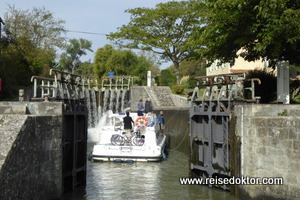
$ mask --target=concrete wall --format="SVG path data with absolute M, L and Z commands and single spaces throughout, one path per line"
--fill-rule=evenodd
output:
M 173 94 L 172 95 L 173 101 L 177 103 L 175 104 L 181 107 L 185 107 L 189 109 L 191 105 L 191 101 L 188 101 L 188 98 Z
M 242 199 L 300 199 L 300 124 L 300 105 L 240 105 L 235 107 L 236 125 L 236 133 L 240 139 L 241 144 L 240 155 L 240 172 L 239 176 L 248 177 L 282 177 L 284 181 L 283 185 L 239 185 L 241 193 Z M 287 116 L 279 116 L 278 113 L 287 113 Z
M 176 95 L 172 94 L 171 90 L 169 87 L 165 86 L 153 86 L 149 87 L 145 86 L 132 86 L 130 92 L 131 111 L 137 111 L 137 106 L 140 99 L 143 99 L 143 104 L 148 99 L 146 98 L 151 98 L 154 110 L 158 110 L 165 109 L 172 110 L 172 109 L 181 107 L 185 109 L 186 109 L 190 106 L 189 105 L 186 98 L 182 98 Z
M 188 110 L 180 109 L 182 110 L 177 110 L 173 109 L 175 110 L 164 110 L 165 120 L 166 120 L 165 133 L 167 136 L 168 140 L 169 150 L 174 150 L 182 152 L 189 156 L 189 129 L 190 131 L 189 122 L 189 112 Z
M 143 103 L 145 103 L 145 102 L 149 96 L 147 92 L 145 90 L 143 86 L 132 86 L 130 90 L 130 98 L 131 110 L 133 111 L 137 111 L 137 106 L 139 102 L 140 99 L 143 99 Z M 155 103 L 154 101 L 153 106 L 155 106 L 154 103 Z M 147 87 L 146 85 L 145 87 Z
M 60 197 L 63 191 L 62 162 L 62 136 L 63 128 L 62 103 L 28 103 L 26 107 L 24 103 L 10 103 L 0 102 L 0 108 L 4 111 L 0 115 L 0 199 L 52 199 Z M 32 113 L 43 113 L 43 116 L 33 114 L 29 115 L 30 111 Z M 26 108 L 26 114 L 24 113 L 24 105 Z M 17 105 L 21 109 L 15 109 Z

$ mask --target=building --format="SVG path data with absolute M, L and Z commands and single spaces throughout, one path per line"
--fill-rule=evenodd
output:
M 218 64 L 218 60 L 214 61 L 211 66 L 207 68 L 206 73 L 207 76 L 212 75 L 224 74 L 244 72 L 248 72 L 255 69 L 259 69 L 264 70 L 262 69 L 267 69 L 268 65 L 268 61 L 263 59 L 260 59 L 256 61 L 252 61 L 250 62 L 246 61 L 241 57 L 239 55 L 239 57 L 235 59 L 235 61 L 233 65 L 230 64 L 232 63 L 226 63 Z M 239 50 L 238 55 L 240 52 Z

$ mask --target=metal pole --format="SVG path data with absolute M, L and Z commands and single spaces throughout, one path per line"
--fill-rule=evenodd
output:
M 2 24 L 5 25 L 5 24 L 0 16 L 0 41 L 2 37 L 1 32 L 2 34 Z
M 5 25 L 5 24 L 1 17 L 0 18 L 0 57 L 2 53 L 2 24 Z
M 2 38 L 1 32 L 2 34 L 2 18 L 0 16 L 0 43 Z

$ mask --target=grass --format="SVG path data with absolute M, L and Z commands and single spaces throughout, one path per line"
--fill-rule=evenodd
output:
M 183 94 L 176 94 L 183 97 L 188 97 L 188 93 L 191 92 L 195 91 L 194 90 L 193 88 L 185 88 L 183 92 Z M 205 88 L 200 88 L 199 91 L 198 98 L 200 98 L 201 99 L 203 95 Z

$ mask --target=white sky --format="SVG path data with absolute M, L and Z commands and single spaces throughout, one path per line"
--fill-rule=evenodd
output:
M 76 0 L 0 0 L 0 17 L 3 17 L 4 13 L 8 11 L 8 5 L 15 5 L 16 9 L 30 10 L 34 7 L 44 7 L 52 13 L 56 19 L 58 18 L 65 21 L 65 27 L 67 30 L 97 33 L 102 34 L 107 34 L 115 31 L 124 24 L 128 23 L 130 19 L 130 15 L 124 12 L 126 9 L 140 7 L 155 7 L 156 4 L 167 2 L 171 0 L 80 0 L 82 1 Z M 92 41 L 92 48 L 94 52 L 87 55 L 81 60 L 89 60 L 93 61 L 94 54 L 98 48 L 100 48 L 107 44 L 111 44 L 110 40 L 107 40 L 105 35 L 97 35 L 69 32 L 67 35 L 68 38 L 77 38 L 75 39 L 83 38 Z M 161 69 L 171 66 L 170 62 L 162 64 Z

